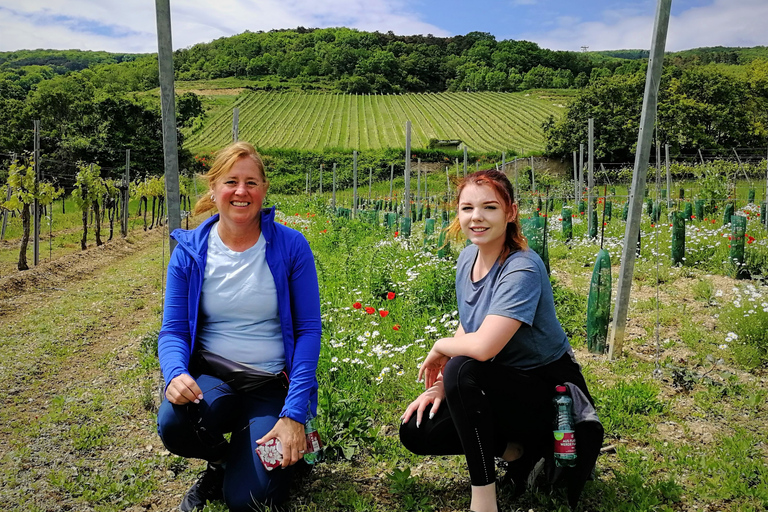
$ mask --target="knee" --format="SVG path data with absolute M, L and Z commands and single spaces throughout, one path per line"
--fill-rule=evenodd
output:
M 274 510 L 285 502 L 288 496 L 288 473 L 291 469 L 276 469 L 272 472 L 286 472 L 286 475 L 274 474 L 264 482 L 257 478 L 246 484 L 242 482 L 237 485 L 225 485 L 224 492 L 225 502 L 230 512 L 250 512 L 264 510 Z
M 466 356 L 458 356 L 450 359 L 447 363 L 443 370 L 443 382 L 446 395 L 449 399 L 457 393 L 459 388 L 459 384 L 467 381 L 468 378 L 471 378 L 472 370 L 478 366 L 481 362 Z
M 407 423 L 402 423 L 399 428 L 399 437 L 403 446 L 411 452 L 418 455 L 427 455 L 424 450 L 423 431 L 418 429 L 416 426 L 416 416 L 415 412 Z
M 165 447 L 172 453 L 177 454 L 182 450 L 183 440 L 185 437 L 184 432 L 189 429 L 188 423 L 179 410 L 165 399 L 158 410 L 157 421 L 157 428 L 158 434 Z

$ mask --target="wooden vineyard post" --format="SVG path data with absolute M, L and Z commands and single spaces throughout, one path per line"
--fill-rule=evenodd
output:
M 632 246 L 639 240 L 643 193 L 644 192 L 657 107 L 658 94 L 671 7 L 671 0 L 658 0 L 653 37 L 648 65 L 633 176 L 632 186 L 629 195 L 630 206 L 622 254 L 616 305 L 614 309 L 613 324 L 610 341 L 609 356 L 612 360 L 617 358 L 621 353 L 626 328 L 629 300 L 633 276 L 636 250 Z

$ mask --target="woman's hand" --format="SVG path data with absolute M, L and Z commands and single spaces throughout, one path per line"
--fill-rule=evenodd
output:
M 262 444 L 274 438 L 278 439 L 282 446 L 282 453 L 283 457 L 282 466 L 284 468 L 294 464 L 302 458 L 306 450 L 306 438 L 304 430 L 304 424 L 295 421 L 287 417 L 281 417 L 272 429 L 260 439 L 256 441 L 256 444 Z
M 203 395 L 195 380 L 189 374 L 182 374 L 172 379 L 165 392 L 166 397 L 172 404 L 179 405 L 183 405 L 191 402 L 198 403 L 203 399 Z
M 418 380 L 421 381 L 423 377 L 425 380 L 425 388 L 428 389 L 432 387 L 440 376 L 445 365 L 451 358 L 440 352 L 437 347 L 441 340 L 438 340 L 432 348 L 421 365 L 418 375 Z
M 424 392 L 409 405 L 404 413 L 401 417 L 402 423 L 407 423 L 415 410 L 417 415 L 416 420 L 417 429 L 421 424 L 424 411 L 429 404 L 433 404 L 430 412 L 429 419 L 431 419 L 437 411 L 445 397 L 445 393 L 443 385 L 442 376 L 431 387 Z

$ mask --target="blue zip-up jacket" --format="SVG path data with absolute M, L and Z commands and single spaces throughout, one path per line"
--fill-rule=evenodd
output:
M 318 385 L 316 375 L 320 349 L 321 327 L 319 289 L 314 259 L 308 243 L 302 234 L 274 221 L 275 209 L 261 209 L 261 232 L 266 242 L 266 260 L 276 285 L 279 315 L 285 351 L 286 365 L 290 383 L 288 393 L 280 417 L 285 416 L 304 424 L 307 417 L 307 403 L 311 405 L 312 415 L 316 414 Z M 214 215 L 194 230 L 175 229 L 171 235 L 178 243 L 171 257 L 168 268 L 166 297 L 163 321 L 158 344 L 159 359 L 166 386 L 177 376 L 188 372 L 190 357 L 195 347 L 201 291 L 207 257 L 208 237 L 212 226 L 220 216 Z M 254 307 L 258 307 L 258 298 L 254 296 Z

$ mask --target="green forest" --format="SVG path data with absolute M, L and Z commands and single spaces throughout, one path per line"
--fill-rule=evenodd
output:
M 646 50 L 619 50 L 608 52 L 572 52 L 547 50 L 530 41 L 497 40 L 492 34 L 477 32 L 445 38 L 428 35 L 402 36 L 344 28 L 299 29 L 244 33 L 177 50 L 173 56 L 178 90 L 187 82 L 202 90 L 230 80 L 240 89 L 263 91 L 300 91 L 357 94 L 390 94 L 488 91 L 498 93 L 546 89 L 573 90 L 563 116 L 552 116 L 544 125 L 545 139 L 536 144 L 556 156 L 567 155 L 585 139 L 586 118 L 596 118 L 597 158 L 615 161 L 630 160 L 635 141 L 647 61 Z M 106 174 L 120 174 L 126 148 L 132 150 L 132 170 L 139 175 L 162 173 L 162 141 L 159 104 L 157 56 L 84 51 L 24 50 L 0 54 L 0 158 L 29 153 L 33 145 L 32 120 L 41 119 L 41 146 L 43 157 L 52 163 L 51 173 L 77 162 L 97 162 Z M 679 151 L 700 147 L 723 149 L 765 144 L 768 122 L 768 48 L 703 48 L 667 54 L 659 107 L 659 134 Z M 184 149 L 184 137 L 204 128 L 215 116 L 205 114 L 213 102 L 228 106 L 235 103 L 188 92 L 176 96 L 180 146 Z M 196 155 L 181 149 L 182 166 L 194 168 Z

